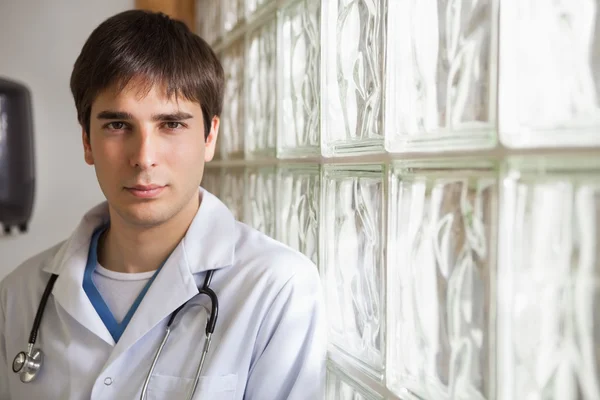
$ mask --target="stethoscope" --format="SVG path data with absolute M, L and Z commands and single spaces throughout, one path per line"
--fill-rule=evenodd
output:
M 38 307 L 28 342 L 28 347 L 27 351 L 18 353 L 13 362 L 12 368 L 15 373 L 19 374 L 20 380 L 24 383 L 28 383 L 34 380 L 38 373 L 42 365 L 44 356 L 42 350 L 34 347 L 45 308 L 53 287 L 58 275 L 52 274 L 45 289 Z M 213 334 L 218 316 L 218 298 L 214 291 L 209 287 L 210 285 L 214 270 L 209 270 L 206 275 L 203 286 L 198 288 L 200 295 L 207 295 L 211 301 L 211 311 L 206 323 L 204 348 L 198 366 L 193 386 L 187 399 L 192 399 L 197 388 L 207 354 L 209 350 L 212 334 Z M 187 303 L 187 302 L 177 308 L 171 315 L 167 324 L 165 334 L 152 362 L 151 366 L 144 383 L 140 399 L 146 399 L 148 387 L 152 375 L 158 360 L 171 332 L 171 327 L 177 315 Z

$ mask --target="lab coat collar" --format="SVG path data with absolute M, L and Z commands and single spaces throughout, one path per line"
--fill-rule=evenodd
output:
M 201 205 L 186 234 L 182 241 L 183 248 L 190 270 L 193 274 L 209 270 L 213 270 L 233 265 L 235 256 L 235 249 L 237 238 L 236 222 L 232 213 L 216 196 L 201 188 Z
M 200 187 L 201 205 L 186 234 L 165 263 L 128 326 L 113 353 L 112 359 L 130 346 L 178 307 L 198 293 L 193 274 L 229 266 L 234 264 L 234 253 L 237 236 L 234 217 L 225 205 L 216 197 Z M 84 271 L 93 231 L 101 225 L 109 222 L 108 206 L 105 202 L 93 208 L 85 215 L 72 235 L 61 247 L 51 262 L 42 269 L 46 272 L 59 275 L 53 291 L 54 298 L 71 316 L 110 345 L 115 345 L 114 341 L 83 290 L 82 284 Z M 157 298 L 161 298 L 160 302 L 151 301 Z
M 235 226 L 235 220 L 229 209 L 216 196 L 200 187 L 201 204 L 197 213 L 191 223 L 185 236 L 178 246 L 183 246 L 186 260 L 192 274 L 233 265 L 234 260 L 235 243 L 237 236 Z M 108 204 L 104 201 L 86 213 L 72 235 L 61 247 L 51 262 L 43 268 L 45 272 L 59 275 L 70 265 L 74 256 L 77 261 L 81 261 L 77 254 L 84 253 L 84 258 L 86 259 L 93 232 L 98 227 L 109 222 Z

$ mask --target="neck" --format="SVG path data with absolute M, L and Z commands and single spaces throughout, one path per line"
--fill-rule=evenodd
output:
M 114 210 L 110 207 L 110 226 L 100 238 L 98 246 L 98 261 L 103 267 L 116 272 L 137 273 L 153 271 L 158 269 L 177 246 L 185 235 L 200 205 L 199 196 L 194 196 L 195 201 L 191 202 L 170 219 L 160 224 L 151 226 L 142 226 L 129 223 L 119 216 Z

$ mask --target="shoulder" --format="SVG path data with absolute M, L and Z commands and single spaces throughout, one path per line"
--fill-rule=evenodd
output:
M 235 260 L 236 272 L 240 273 L 263 288 L 275 289 L 280 290 L 285 286 L 295 286 L 300 285 L 307 286 L 316 291 L 320 289 L 320 280 L 317 267 L 308 257 L 296 250 L 243 223 L 237 222 L 239 234 L 235 250 Z
M 13 293 L 31 292 L 31 289 L 44 286 L 46 282 L 43 278 L 47 274 L 43 272 L 43 268 L 53 259 L 64 242 L 61 242 L 47 249 L 46 249 L 24 261 L 0 281 L 0 302 L 5 303 L 6 299 Z

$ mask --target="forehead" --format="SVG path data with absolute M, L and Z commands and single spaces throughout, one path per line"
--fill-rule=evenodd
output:
M 196 102 L 188 99 L 179 92 L 169 93 L 167 85 L 163 82 L 155 82 L 142 78 L 135 78 L 130 80 L 124 85 L 116 83 L 99 92 L 94 101 L 94 104 L 120 104 L 124 105 L 147 104 L 152 104 L 166 106 L 174 106 L 178 107 L 183 106 L 189 107 L 194 105 Z

